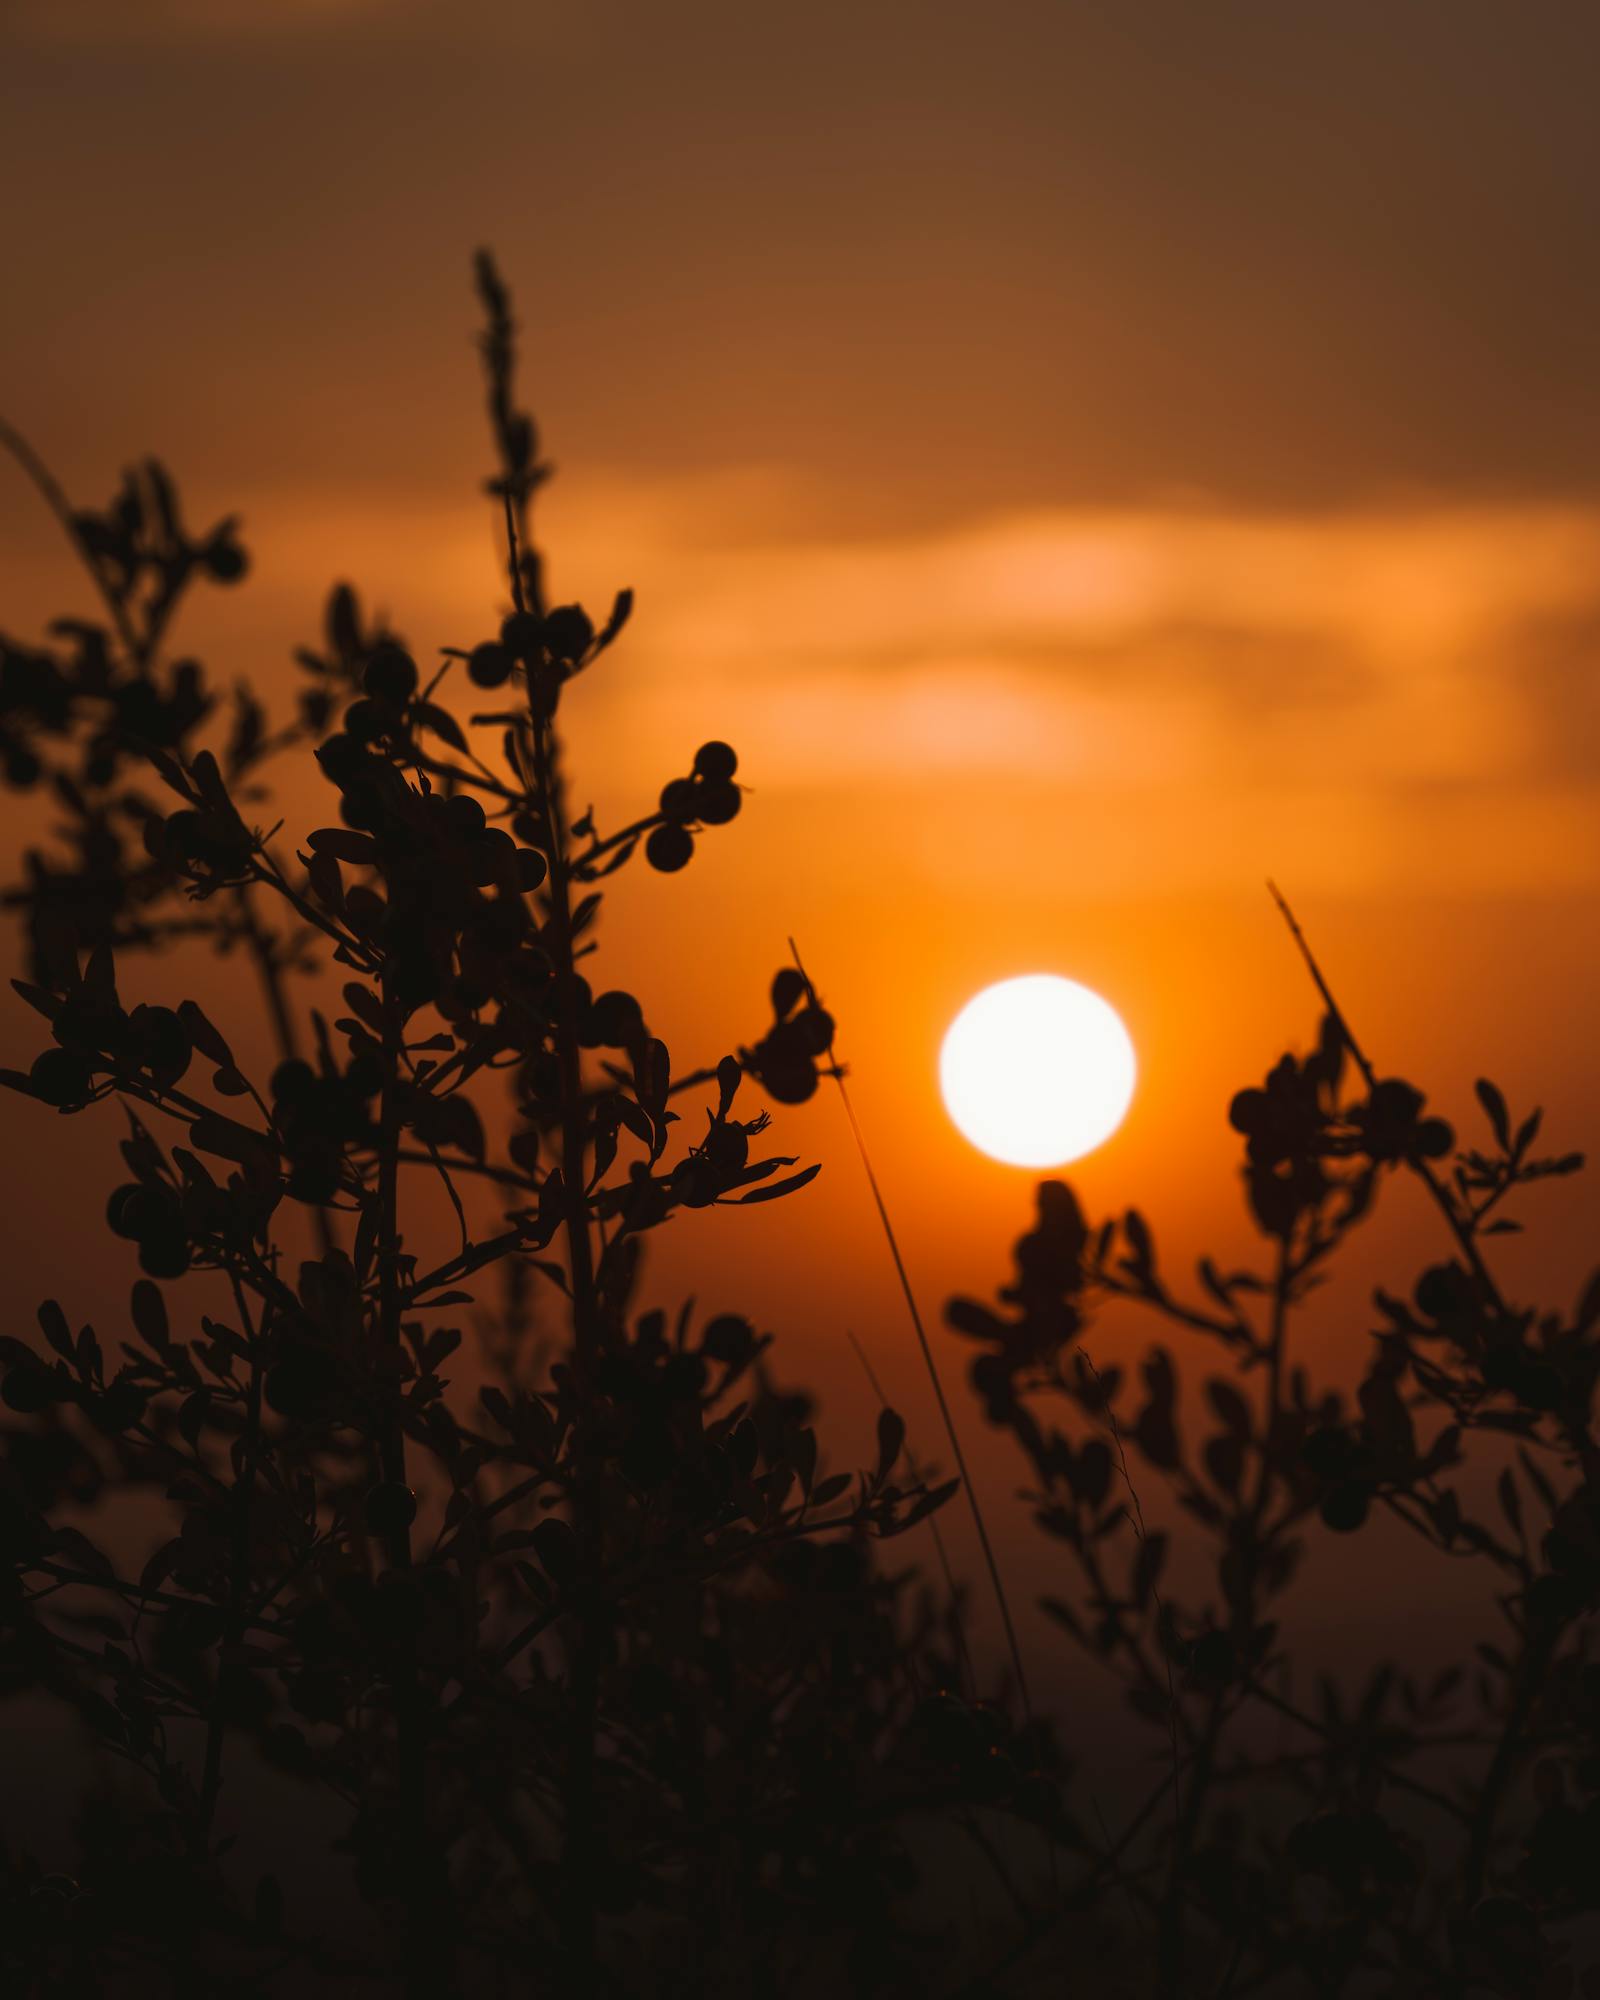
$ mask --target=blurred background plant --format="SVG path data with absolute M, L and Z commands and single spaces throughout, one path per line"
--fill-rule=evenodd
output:
M 1311 1053 L 1285 1056 L 1229 1109 L 1244 1146 L 1243 1195 L 1265 1253 L 1256 1267 L 1225 1271 L 1204 1257 L 1188 1287 L 1172 1284 L 1138 1210 L 1092 1225 L 1065 1184 L 1047 1181 L 996 1306 L 953 1299 L 946 1323 L 979 1349 L 969 1375 L 990 1423 L 1010 1432 L 1025 1457 L 1038 1527 L 1060 1545 L 1066 1580 L 1044 1607 L 1086 1655 L 1116 1677 L 1152 1731 L 1163 1774 L 1115 1837 L 1120 1883 L 1136 1913 L 1138 1988 L 1164 1995 L 1248 1991 L 1526 1995 L 1596 1991 L 1600 1874 L 1600 1663 L 1594 1659 L 1594 1615 L 1600 1603 L 1600 1465 L 1591 1412 L 1600 1350 L 1600 1272 L 1567 1311 L 1510 1301 L 1490 1271 L 1488 1239 L 1521 1228 L 1501 1205 L 1537 1183 L 1578 1172 L 1581 1155 L 1539 1153 L 1540 1112 L 1515 1122 L 1493 1082 L 1476 1086 L 1487 1137 L 1466 1147 L 1410 1083 L 1377 1076 L 1283 905 L 1328 1010 Z M 1498 1617 L 1461 1663 L 1425 1677 L 1383 1660 L 1354 1688 L 1287 1645 L 1278 1619 L 1287 1589 L 1334 1537 L 1358 1535 L 1381 1509 L 1414 1537 L 1409 1556 L 1374 1572 L 1373 1588 L 1397 1591 L 1428 1561 L 1477 1562 L 1492 1572 Z M 1295 1346 L 1304 1306 L 1387 1179 L 1406 1171 L 1421 1179 L 1438 1213 L 1443 1250 L 1401 1298 L 1380 1290 L 1355 1405 L 1317 1383 Z M 1186 1399 L 1174 1350 L 1156 1344 L 1137 1365 L 1097 1367 L 1086 1344 L 1097 1309 L 1130 1300 L 1164 1322 L 1189 1354 L 1210 1345 L 1223 1365 Z

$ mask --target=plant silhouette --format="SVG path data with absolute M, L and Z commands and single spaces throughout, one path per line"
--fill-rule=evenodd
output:
M 603 882 L 625 866 L 676 873 L 740 814 L 740 760 L 715 738 L 626 826 L 569 812 L 562 697 L 580 675 L 610 671 L 632 608 L 549 603 L 532 517 L 548 468 L 515 386 L 516 325 L 486 255 L 476 268 L 506 598 L 488 633 L 427 665 L 338 585 L 286 720 L 171 650 L 185 600 L 247 576 L 238 522 L 191 535 L 169 473 L 145 462 L 101 512 L 73 507 L 20 435 L 0 434 L 74 543 L 103 609 L 0 652 L 0 769 L 55 820 L 5 897 L 23 932 L 35 1041 L 7 1073 L 18 1130 L 51 1113 L 114 1126 L 125 1172 L 103 1221 L 131 1288 L 109 1340 L 78 1322 L 67 1273 L 28 1338 L 4 1336 L 0 1686 L 11 1700 L 69 1711 L 87 1743 L 71 1861 L 8 1834 L 0 1956 L 16 1991 L 71 1995 L 359 1992 L 378 1994 L 1237 1994 L 1591 1995 L 1580 1925 L 1600 1900 L 1600 1466 L 1590 1416 L 1600 1339 L 1600 1278 L 1570 1314 L 1509 1302 L 1487 1257 L 1510 1197 L 1577 1166 L 1480 1083 L 1488 1138 L 1465 1150 L 1412 1086 L 1373 1073 L 1313 963 L 1327 1013 L 1317 1045 L 1232 1102 L 1262 1266 L 1170 1287 L 1139 1213 L 1091 1226 L 1066 1186 L 1047 1181 L 998 1302 L 948 1305 L 983 1413 L 1021 1448 L 1036 1516 L 1065 1572 L 1046 1608 L 1155 1732 L 1155 1782 L 1113 1825 L 1011 1680 L 980 1695 L 943 1542 L 931 1577 L 904 1536 L 952 1497 L 885 1404 L 870 1467 L 830 1471 L 804 1394 L 749 1318 L 648 1303 L 642 1249 L 674 1212 L 786 1199 L 814 1178 L 772 1120 L 835 1074 L 833 1019 L 796 966 L 779 969 L 751 1045 L 676 1072 L 641 999 L 598 978 Z M 1383 1511 L 1405 1524 L 1421 1561 L 1463 1557 L 1497 1573 L 1501 1623 L 1472 1664 L 1426 1681 L 1386 1664 L 1352 1695 L 1291 1656 L 1277 1613 L 1297 1571 Z M 1370 1362 L 1353 1408 L 1316 1384 L 1292 1344 L 1307 1295 L 1395 1173 L 1423 1179 L 1445 1233 L 1405 1297 L 1379 1294 Z M 1191 1407 L 1172 1352 L 1097 1367 L 1088 1336 L 1107 1304 L 1143 1306 L 1219 1365 Z M 222 1022 L 171 985 L 195 950 L 249 964 L 276 1055 L 257 1075 L 248 1020 Z M 349 1889 L 305 1912 L 239 1836 L 267 1818 Z M 268 780 L 289 759 L 316 770 L 326 823 L 286 831 Z
M 912 1878 L 899 1824 L 966 1794 L 917 1721 L 925 1689 L 947 1673 L 944 1627 L 875 1551 L 950 1496 L 905 1472 L 900 1419 L 883 1412 L 875 1464 L 857 1476 L 821 1469 L 809 1400 L 773 1377 L 768 1342 L 745 1317 L 645 1309 L 636 1299 L 642 1241 L 677 1209 L 764 1203 L 799 1191 L 818 1170 L 778 1151 L 746 1071 L 785 1104 L 806 1094 L 828 1036 L 779 974 L 774 1025 L 753 1050 L 678 1078 L 637 997 L 591 981 L 603 880 L 633 860 L 674 872 L 740 811 L 736 752 L 711 740 L 634 823 L 611 833 L 567 812 L 557 715 L 568 683 L 598 668 L 628 621 L 626 591 L 602 621 L 546 599 L 529 517 L 545 469 L 533 421 L 515 403 L 511 305 L 488 258 L 476 269 L 511 606 L 492 634 L 429 672 L 338 587 L 291 721 L 273 723 L 249 691 L 221 703 L 194 662 L 165 657 L 172 622 L 190 590 L 246 572 L 235 522 L 193 539 L 166 471 L 139 467 L 103 514 L 72 509 L 20 439 L 10 440 L 68 530 L 104 601 L 104 623 L 58 622 L 43 647 L 6 643 L 0 686 L 8 783 L 47 793 L 65 828 L 7 900 L 25 925 L 40 1051 L 6 1083 L 64 1116 L 123 1106 L 125 1175 L 105 1218 L 138 1274 L 110 1349 L 59 1300 L 40 1307 L 41 1342 L 5 1341 L 8 1685 L 67 1701 L 126 1776 L 93 1794 L 73 1877 L 12 1857 L 5 1953 L 41 1989 L 217 1991 L 326 1974 L 429 1995 L 534 1980 L 551 1992 L 894 1982 L 918 1954 L 915 1929 L 882 1922 Z M 229 1826 L 261 1760 L 337 1808 L 352 1881 L 380 1921 L 347 1937 L 306 1934 L 274 1880 L 237 1880 Z M 131 955 L 197 941 L 253 959 L 279 1046 L 271 1076 L 254 1078 L 197 1002 L 125 1005 L 118 985 Z M 298 839 L 263 827 L 269 762 L 313 754 L 337 811 Z M 508 1279 L 485 1383 L 471 1400 L 448 1395 L 460 1310 L 498 1266 Z M 142 1493 L 161 1525 L 135 1567 L 121 1566 L 62 1510 Z M 428 1176 L 448 1194 L 459 1245 L 436 1261 L 419 1255 L 415 1189 Z M 444 702 L 452 672 L 499 748 L 491 765 Z M 489 1234 L 470 1226 L 458 1183 L 486 1181 L 501 1206 Z M 335 1018 L 304 998 L 303 973 L 337 968 Z M 481 1109 L 485 1085 L 510 1098 L 498 1121 Z
M 1230 1122 L 1244 1142 L 1243 1190 L 1264 1254 L 1258 1268 L 1226 1272 L 1204 1258 L 1188 1291 L 1171 1285 L 1137 1209 L 1094 1226 L 1064 1183 L 1046 1181 L 996 1307 L 958 1298 L 946 1308 L 950 1329 L 979 1347 L 969 1375 L 991 1423 L 1010 1432 L 1027 1460 L 1039 1527 L 1059 1544 L 1070 1582 L 1044 1606 L 1084 1652 L 1118 1678 L 1170 1764 L 1114 1841 L 1120 1884 L 1138 1912 L 1135 1988 L 1164 1995 L 1248 1991 L 1538 1995 L 1597 1990 L 1592 1914 L 1600 1904 L 1600 1666 L 1592 1656 L 1600 1583 L 1600 1465 L 1591 1413 L 1600 1351 L 1600 1273 L 1570 1314 L 1510 1303 L 1490 1273 L 1486 1239 L 1514 1228 L 1501 1203 L 1533 1184 L 1580 1170 L 1578 1154 L 1538 1155 L 1539 1112 L 1515 1122 L 1491 1081 L 1476 1086 L 1489 1137 L 1467 1148 L 1410 1083 L 1376 1075 L 1306 951 L 1328 1011 L 1311 1054 L 1286 1057 L 1231 1102 Z M 1464 1558 L 1494 1570 L 1499 1620 L 1471 1661 L 1424 1680 L 1386 1661 L 1352 1694 L 1288 1649 L 1278 1619 L 1287 1590 L 1327 1537 L 1358 1535 L 1381 1509 L 1416 1537 L 1416 1560 Z M 1442 1249 L 1403 1298 L 1378 1291 L 1371 1353 L 1353 1406 L 1316 1383 L 1293 1343 L 1305 1302 L 1391 1176 L 1421 1177 L 1440 1213 Z M 1139 1364 L 1137 1396 L 1123 1366 L 1095 1367 L 1086 1343 L 1097 1309 L 1136 1301 L 1193 1349 L 1207 1342 L 1224 1362 L 1186 1412 L 1173 1352 L 1156 1345 Z M 1173 1562 L 1174 1534 L 1147 1526 L 1139 1486 L 1158 1481 L 1212 1551 Z M 1249 1726 L 1264 1716 L 1288 1726 L 1266 1738 Z

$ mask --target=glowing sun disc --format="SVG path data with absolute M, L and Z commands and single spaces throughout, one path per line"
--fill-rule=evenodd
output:
M 1107 1140 L 1122 1122 L 1133 1096 L 1137 1066 L 1132 1042 L 1120 1018 L 1104 999 L 1080 983 L 1055 975 L 1035 974 L 1004 980 L 981 991 L 957 1014 L 942 1043 L 939 1065 L 941 1089 L 949 1115 L 960 1132 L 981 1151 L 1005 1163 L 1032 1168 L 1060 1166 L 1084 1156 Z

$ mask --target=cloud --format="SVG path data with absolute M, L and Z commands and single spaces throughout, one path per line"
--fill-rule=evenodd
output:
M 418 0 L 13 0 L 5 25 L 13 33 L 31 41 L 136 45 L 174 42 L 199 43 L 278 38 L 356 25 L 371 19 L 418 11 Z
M 872 840 L 918 872 L 988 870 L 1009 889 L 1069 867 L 1104 891 L 1237 885 L 1282 867 L 1299 881 L 1361 890 L 1584 887 L 1600 879 L 1600 510 L 1578 506 L 1378 508 L 1295 515 L 1181 507 L 1008 512 L 925 533 L 833 533 L 809 495 L 771 473 L 700 478 L 562 478 L 541 516 L 554 591 L 602 611 L 619 583 L 635 587 L 638 610 L 623 644 L 579 694 L 574 719 L 608 744 L 603 767 L 586 778 L 602 811 L 631 815 L 709 734 L 737 744 L 769 826 L 870 824 Z M 346 575 L 425 653 L 488 636 L 503 589 L 492 523 L 467 500 L 449 507 L 393 489 L 243 495 L 257 572 L 243 653 L 234 600 L 212 607 L 191 643 L 214 658 L 285 674 L 290 645 L 312 633 L 328 583 Z

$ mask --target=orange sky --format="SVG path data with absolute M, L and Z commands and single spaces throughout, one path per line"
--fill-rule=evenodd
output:
M 423 651 L 484 637 L 499 609 L 466 271 L 473 245 L 494 242 L 528 323 L 526 377 L 561 472 L 542 518 L 561 594 L 639 593 L 629 638 L 571 707 L 581 797 L 630 818 L 710 734 L 736 743 L 751 796 L 681 878 L 626 881 L 616 896 L 617 966 L 686 1060 L 760 1031 L 765 983 L 794 932 L 837 1014 L 862 1113 L 929 1310 L 951 1289 L 990 1289 L 1027 1214 L 1029 1177 L 971 1153 L 937 1109 L 933 1062 L 943 1025 L 978 985 L 1019 970 L 1059 969 L 1106 992 L 1132 1028 L 1144 1073 L 1126 1129 L 1074 1176 L 1096 1210 L 1136 1199 L 1180 1251 L 1241 1248 L 1226 1098 L 1313 1024 L 1311 996 L 1261 885 L 1270 873 L 1290 892 L 1373 1053 L 1467 1120 L 1477 1072 L 1549 1107 L 1553 1143 L 1580 1146 L 1600 1128 L 1592 914 L 1600 854 L 1600 390 L 1595 386 L 1598 14 L 1481 4 L 1193 5 L 509 5 L 480 0 L 14 0 L 0 28 L 0 139 L 8 186 L 0 402 L 85 498 L 143 449 L 167 454 L 198 517 L 240 508 L 256 563 L 249 591 L 213 601 L 187 637 L 223 678 L 246 670 L 288 692 L 288 648 L 314 632 L 327 582 L 346 575 Z M 793 1366 L 832 1387 L 845 1427 L 864 1418 L 843 1328 L 859 1333 L 926 1435 L 929 1413 L 837 1105 L 825 1099 L 781 1121 L 791 1148 L 828 1163 L 804 1198 L 716 1222 L 729 1295 L 790 1337 Z M 0 596 L 8 629 L 31 635 L 70 583 L 30 493 L 0 479 Z M 1565 1301 L 1592 1259 L 1593 1195 L 1563 1182 L 1506 1268 Z M 41 1140 L 4 1232 L 30 1255 L 97 1161 L 82 1123 Z M 1400 1253 L 1404 1203 L 1318 1326 L 1329 1365 L 1352 1366 L 1367 1325 L 1361 1290 Z M 669 1290 L 704 1241 L 701 1220 L 671 1230 L 655 1269 Z

